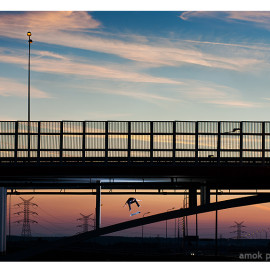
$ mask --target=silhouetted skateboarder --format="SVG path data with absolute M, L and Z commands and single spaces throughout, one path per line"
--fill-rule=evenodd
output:
M 123 207 L 125 207 L 127 204 L 129 207 L 129 211 L 131 211 L 131 204 L 136 203 L 139 208 L 140 206 L 138 202 L 137 202 L 136 198 L 131 197 L 131 198 L 128 199 Z M 142 200 L 137 200 L 140 201 Z

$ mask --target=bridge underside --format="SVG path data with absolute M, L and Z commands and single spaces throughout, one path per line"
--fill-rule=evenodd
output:
M 123 189 L 127 188 L 136 189 L 184 189 L 192 187 L 198 188 L 203 185 L 206 185 L 213 189 L 270 189 L 270 166 L 252 164 L 246 165 L 232 165 L 202 164 L 169 164 L 163 163 L 147 164 L 112 163 L 108 164 L 94 163 L 89 164 L 83 163 L 51 163 L 33 164 L 29 163 L 19 164 L 0 164 L 0 186 L 9 187 L 20 187 L 33 188 L 37 187 L 52 188 L 79 188 L 84 189 L 95 188 L 95 184 L 93 178 L 104 179 L 125 178 L 128 183 L 103 183 L 104 187 L 110 189 Z M 128 179 L 138 179 L 145 181 L 151 178 L 153 182 L 148 181 L 148 183 L 134 182 Z

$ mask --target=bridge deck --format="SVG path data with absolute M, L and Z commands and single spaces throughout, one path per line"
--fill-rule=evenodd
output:
M 226 121 L 105 121 L 33 121 L 29 123 L 25 121 L 1 121 L 0 126 L 0 176 L 1 180 L 20 177 L 30 179 L 45 177 L 168 177 L 195 177 L 209 181 L 216 185 L 220 184 L 235 188 L 249 185 L 267 188 L 270 175 L 270 122 Z

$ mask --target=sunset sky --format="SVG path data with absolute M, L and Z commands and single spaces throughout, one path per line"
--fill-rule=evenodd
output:
M 38 207 L 29 208 L 39 214 L 30 216 L 30 219 L 38 221 L 38 224 L 31 224 L 32 236 L 64 236 L 73 235 L 83 230 L 76 226 L 83 223 L 76 219 L 81 218 L 80 213 L 87 215 L 91 214 L 94 218 L 95 208 L 95 195 L 68 195 L 64 196 L 58 195 L 22 195 L 21 198 L 28 199 L 35 196 L 32 202 L 38 205 Z M 173 208 L 176 209 L 183 207 L 183 196 L 167 195 L 135 195 L 131 193 L 130 195 L 123 195 L 113 196 L 103 195 L 101 199 L 101 215 L 102 219 L 101 224 L 102 227 L 142 217 L 145 213 L 150 212 L 150 215 L 165 212 Z M 232 238 L 236 236 L 236 228 L 232 228 L 235 221 L 239 223 L 244 221 L 246 236 L 250 233 L 254 233 L 253 237 L 251 235 L 247 238 L 264 238 L 270 235 L 270 227 L 269 214 L 270 206 L 266 203 L 257 205 L 218 211 L 218 218 L 219 224 L 218 233 L 218 237 L 227 238 Z M 198 231 L 200 238 L 214 238 L 215 234 L 215 212 L 211 212 L 198 215 Z M 22 225 L 15 222 L 23 218 L 23 214 L 20 215 L 14 214 L 23 210 L 23 206 L 16 206 L 23 201 L 18 196 L 11 196 L 11 235 L 21 235 Z M 144 235 L 147 237 L 165 237 L 166 223 L 164 221 L 144 226 Z M 123 207 L 128 197 L 132 196 L 140 200 L 140 208 L 141 214 L 131 217 L 127 207 Z M 141 227 L 138 227 L 110 234 L 111 235 L 141 237 Z M 188 216 L 188 235 L 196 235 L 195 216 Z M 175 238 L 175 220 L 168 220 L 168 237 Z M 218 197 L 218 200 L 222 200 L 239 197 L 226 195 Z M 131 213 L 138 211 L 137 206 L 133 204 Z M 8 196 L 8 217 L 9 215 L 9 200 L 10 196 Z M 216 201 L 213 195 L 211 202 Z M 180 236 L 182 236 L 181 229 L 180 223 Z M 93 220 L 88 223 L 93 225 Z M 9 228 L 7 228 L 7 232 L 9 235 Z M 9 225 L 9 219 L 6 223 Z
M 32 31 L 31 58 L 31 120 L 269 120 L 270 108 L 270 96 L 269 92 L 270 80 L 270 12 L 233 11 L 152 11 L 106 11 L 82 11 L 74 12 L 34 11 L 14 12 L 0 11 L 0 120 L 27 120 L 27 107 L 28 31 Z M 33 226 L 33 235 L 70 235 L 79 231 L 76 227 L 80 213 L 89 214 L 94 212 L 95 196 L 65 197 L 54 196 L 50 197 L 36 196 L 33 201 L 40 206 L 36 210 L 39 214 L 39 226 Z M 269 214 L 270 206 L 265 204 L 220 212 L 220 233 L 225 237 L 232 237 L 230 226 L 237 222 L 245 221 L 247 231 L 252 232 L 270 228 Z M 102 200 L 102 224 L 107 225 L 130 219 L 127 208 L 121 208 L 128 196 L 104 196 Z M 142 214 L 150 210 L 152 214 L 166 211 L 172 207 L 180 208 L 183 197 L 171 196 L 137 196 L 142 200 Z M 199 216 L 199 235 L 214 238 L 214 212 Z M 165 236 L 165 222 L 144 227 L 146 236 Z M 22 227 L 13 223 L 18 219 L 13 213 L 19 211 L 12 207 L 12 233 L 19 235 Z M 134 236 L 140 236 L 141 228 L 119 234 Z M 169 237 L 174 236 L 174 220 L 169 222 Z M 190 217 L 191 236 L 195 234 L 194 217 Z M 22 201 L 17 196 L 12 198 L 12 205 Z
M 25 120 L 27 116 L 27 79 L 28 45 L 26 33 L 31 30 L 33 42 L 31 46 L 31 120 L 267 120 L 270 112 L 269 79 L 270 37 L 270 12 L 195 12 L 183 12 L 179 11 L 165 12 L 122 11 L 94 12 L 32 12 L 0 12 L 0 97 L 0 119 L 5 120 Z

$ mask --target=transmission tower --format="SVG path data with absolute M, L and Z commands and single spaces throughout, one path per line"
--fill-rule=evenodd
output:
M 15 213 L 13 214 L 17 214 L 19 215 L 23 213 L 24 216 L 23 219 L 17 221 L 14 223 L 19 223 L 23 222 L 21 236 L 26 237 L 31 237 L 31 230 L 30 223 L 37 223 L 37 221 L 30 219 L 30 215 L 39 215 L 35 212 L 30 210 L 30 206 L 34 207 L 35 206 L 37 207 L 38 205 L 34 203 L 30 202 L 34 197 L 31 198 L 27 200 L 21 197 L 20 198 L 24 201 L 15 205 L 21 207 L 23 204 L 23 210 Z
M 241 235 L 247 233 L 247 232 L 242 230 L 242 228 L 247 227 L 242 224 L 245 222 L 237 223 L 239 222 L 235 222 L 236 225 L 230 227 L 233 228 L 238 228 L 234 231 L 230 233 L 235 233 L 237 234 L 235 238 L 238 239 L 240 239 L 245 238 Z
M 81 213 L 79 214 L 83 217 L 82 218 L 78 218 L 77 221 L 82 221 L 82 224 L 81 225 L 77 225 L 77 227 L 81 227 L 82 229 L 82 233 L 89 231 L 89 227 L 93 227 L 94 226 L 89 224 L 89 220 L 93 220 L 94 222 L 94 219 L 89 217 L 93 214 L 88 215 L 84 215 Z

